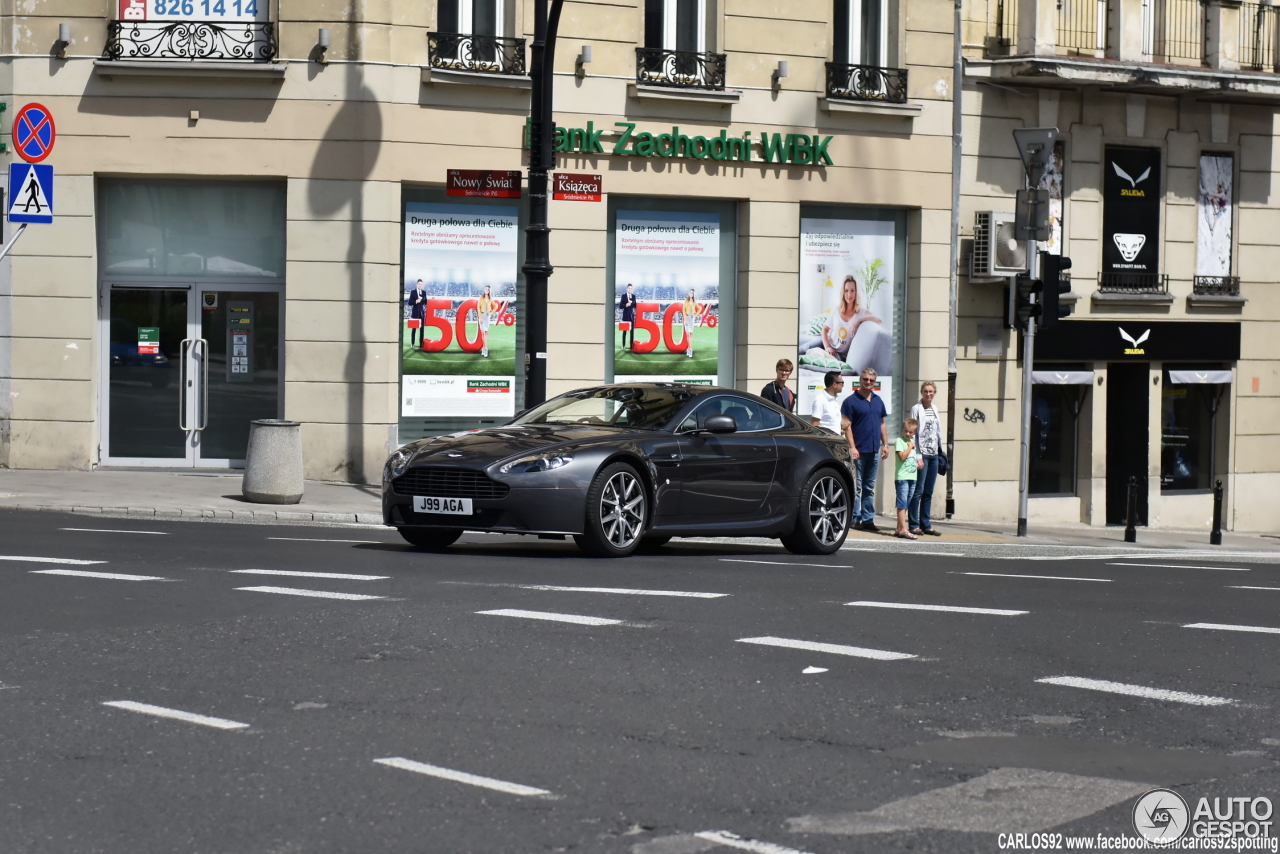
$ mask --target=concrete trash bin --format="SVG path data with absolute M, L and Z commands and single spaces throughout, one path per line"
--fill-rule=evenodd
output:
M 298 422 L 270 419 L 251 421 L 246 463 L 242 486 L 242 495 L 250 502 L 268 504 L 298 504 L 304 493 L 303 462 L 300 427 Z

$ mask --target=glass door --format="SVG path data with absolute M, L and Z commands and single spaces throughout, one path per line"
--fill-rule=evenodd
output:
M 104 360 L 107 365 L 106 398 L 103 405 L 104 465 L 241 467 L 246 456 L 250 421 L 282 416 L 283 378 L 280 368 L 282 287 L 274 284 L 192 285 L 110 285 L 105 288 Z

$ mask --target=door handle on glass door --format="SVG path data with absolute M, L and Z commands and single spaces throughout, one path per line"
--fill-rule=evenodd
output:
M 188 356 L 193 340 L 188 338 L 181 341 L 179 367 L 180 371 L 179 394 L 180 392 L 179 423 L 180 429 L 184 431 L 190 430 L 186 423 L 187 395 L 186 389 L 190 387 L 190 381 L 187 376 Z
M 208 424 L 209 360 L 208 341 L 202 338 L 197 340 L 200 346 L 201 357 L 201 372 L 202 390 L 200 426 L 194 429 L 201 431 L 207 428 Z

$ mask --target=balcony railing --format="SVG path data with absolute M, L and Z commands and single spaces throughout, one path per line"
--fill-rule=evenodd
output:
M 1098 292 L 1102 293 L 1125 294 L 1145 294 L 1168 295 L 1169 276 L 1165 274 L 1119 273 L 1100 273 L 1098 279 Z
M 668 50 L 659 48 L 642 48 L 636 48 L 637 59 L 636 83 L 640 85 L 721 90 L 725 88 L 726 55 L 717 53 Z
M 228 61 L 269 62 L 278 53 L 274 22 L 246 22 L 234 23 L 203 21 L 152 22 L 110 21 L 103 59 L 112 61 L 127 60 Z
M 1240 296 L 1240 278 L 1235 276 L 1196 276 L 1193 285 L 1193 294 L 1199 296 Z
M 1240 67 L 1268 71 L 1277 70 L 1277 32 L 1278 14 L 1275 5 L 1245 2 L 1241 5 L 1238 40 Z
M 468 34 L 428 32 L 429 67 L 446 70 L 521 76 L 526 75 L 525 52 L 525 43 L 524 39 L 478 34 Z
M 1203 61 L 1205 50 L 1205 28 L 1206 4 L 1200 0 L 1143 0 L 1142 6 L 1143 22 L 1143 52 L 1157 62 L 1165 61 L 1190 60 L 1199 63 Z
M 1097 56 L 1107 48 L 1108 27 L 1107 22 L 1107 0 L 1058 0 L 1057 47 L 1072 55 Z
M 864 65 L 850 65 L 827 62 L 826 67 L 826 92 L 828 98 L 843 100 L 878 101 L 893 103 L 906 103 L 908 70 Z

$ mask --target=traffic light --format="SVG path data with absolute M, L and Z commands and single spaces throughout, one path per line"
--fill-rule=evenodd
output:
M 1021 328 L 1025 327 L 1029 318 L 1041 318 L 1042 307 L 1040 303 L 1031 299 L 1034 295 L 1043 293 L 1043 282 L 1038 279 L 1031 279 L 1027 273 L 1019 273 L 1016 278 L 1015 310 L 1017 325 Z
M 1060 305 L 1060 295 L 1071 291 L 1070 277 L 1064 279 L 1062 272 L 1071 269 L 1072 263 L 1070 257 L 1041 253 L 1041 273 L 1043 281 L 1043 289 L 1041 300 L 1042 309 L 1039 320 L 1041 327 L 1049 327 L 1057 324 L 1060 319 L 1073 313 L 1073 307 Z

